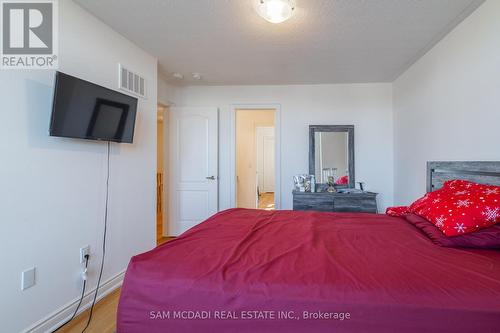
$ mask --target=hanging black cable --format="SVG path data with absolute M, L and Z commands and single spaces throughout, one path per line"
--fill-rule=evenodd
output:
M 102 247 L 102 255 L 100 268 L 99 275 L 94 295 L 91 307 L 90 308 L 90 313 L 85 327 L 82 331 L 82 333 L 86 331 L 89 326 L 92 319 L 94 307 L 95 305 L 101 281 L 104 266 L 106 249 L 106 237 L 107 231 L 108 211 L 109 189 L 110 167 L 110 140 L 107 143 L 107 160 L 106 183 L 106 189 L 105 204 L 104 223 L 104 227 Z
M 79 302 L 75 310 L 70 318 L 54 330 L 51 332 L 53 333 L 57 331 L 66 325 L 74 319 L 79 310 L 83 300 L 85 293 L 86 289 L 86 285 L 87 279 L 84 279 L 83 282 L 81 297 L 80 296 Z M 89 261 L 89 254 L 85 255 L 85 270 L 87 269 Z

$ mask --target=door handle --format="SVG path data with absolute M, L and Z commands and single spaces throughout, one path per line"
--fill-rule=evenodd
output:
M 209 176 L 205 178 L 208 180 L 214 180 L 217 178 L 214 176 Z

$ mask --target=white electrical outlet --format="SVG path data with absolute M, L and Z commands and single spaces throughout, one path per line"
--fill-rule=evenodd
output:
M 21 281 L 21 290 L 25 290 L 35 285 L 35 275 L 36 267 L 33 267 L 29 269 L 22 272 Z
M 89 255 L 90 257 L 90 246 L 87 245 L 87 246 L 80 248 L 80 263 L 85 263 L 86 259 L 85 258 L 86 255 Z

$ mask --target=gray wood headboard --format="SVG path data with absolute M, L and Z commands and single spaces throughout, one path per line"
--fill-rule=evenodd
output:
M 442 187 L 443 183 L 448 180 L 457 179 L 461 179 L 483 184 L 487 184 L 500 186 L 500 161 L 483 161 L 481 162 L 473 161 L 439 162 L 431 161 L 433 162 L 427 162 L 427 192 L 431 192 Z

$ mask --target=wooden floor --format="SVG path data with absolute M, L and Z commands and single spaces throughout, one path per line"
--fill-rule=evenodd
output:
M 268 192 L 264 193 L 261 193 L 259 197 L 258 207 L 259 209 L 270 210 L 274 210 L 275 208 L 274 193 L 272 192 Z
M 87 333 L 114 333 L 116 330 L 116 316 L 118 303 L 121 289 L 117 289 L 97 303 L 94 309 L 93 317 L 90 325 L 86 332 Z M 57 331 L 59 333 L 80 333 L 85 326 L 89 315 L 88 309 L 78 316 L 69 324 Z M 271 210 L 275 210 L 274 193 L 269 192 L 267 193 L 262 193 L 259 199 L 259 209 Z M 157 244 L 159 245 L 176 238 L 174 237 L 163 237 L 162 235 L 161 214 L 157 218 Z
M 112 333 L 116 332 L 116 315 L 121 289 L 117 289 L 98 302 L 94 308 L 92 321 L 86 331 L 86 333 Z M 74 319 L 64 327 L 57 331 L 59 333 L 81 333 L 87 322 L 89 314 L 89 310 L 86 310 Z M 157 245 L 159 245 L 174 239 L 176 237 L 164 237 L 163 232 L 162 213 L 163 209 L 159 206 L 157 209 Z
M 114 333 L 116 330 L 116 316 L 118 303 L 121 289 L 117 289 L 97 303 L 94 309 L 93 317 L 90 325 L 86 331 L 86 333 Z M 89 315 L 88 309 L 78 316 L 69 324 L 57 331 L 59 333 L 80 333 L 85 326 Z M 271 210 L 275 210 L 274 193 L 270 192 L 260 194 L 259 203 L 259 209 Z M 161 214 L 158 214 L 157 219 L 157 244 L 159 245 L 176 238 L 174 237 L 162 237 L 162 231 Z
M 90 325 L 86 331 L 86 333 L 114 333 L 116 330 L 116 316 L 118 303 L 120 295 L 121 289 L 117 289 L 108 295 L 96 304 L 92 320 Z M 78 316 L 69 324 L 57 331 L 59 333 L 80 333 L 85 326 L 90 312 L 87 310 Z M 262 193 L 259 199 L 259 209 L 271 210 L 275 210 L 274 193 L 269 192 L 267 193 Z M 174 237 L 163 237 L 162 222 L 161 212 L 157 217 L 157 244 L 159 245 L 176 238 Z
M 175 239 L 177 237 L 170 236 L 168 237 L 162 237 L 158 238 L 157 243 L 157 245 L 160 245 L 171 240 Z
M 161 244 L 161 241 L 163 237 L 163 219 L 162 212 L 160 211 L 158 212 L 157 210 L 157 223 L 156 227 L 157 233 L 157 243 L 158 245 Z
M 90 325 L 85 332 L 88 333 L 112 333 L 116 331 L 116 313 L 121 289 L 117 289 L 97 303 L 94 309 L 93 317 Z M 64 327 L 57 331 L 59 333 L 81 333 L 87 322 L 89 314 L 89 310 L 85 311 L 74 319 Z
M 176 237 L 167 237 L 163 236 L 163 228 L 162 213 L 160 212 L 158 213 L 157 214 L 157 245 L 159 245 L 169 241 L 170 240 L 174 239 Z
M 121 289 L 117 289 L 99 301 L 94 308 L 93 317 L 91 323 L 85 332 L 88 333 L 112 333 L 116 331 L 116 316 L 118 303 L 120 295 Z M 59 333 L 81 333 L 87 322 L 89 314 L 88 309 L 74 319 L 64 327 L 57 331 Z M 175 237 L 158 237 L 158 245 L 169 241 L 175 239 Z

